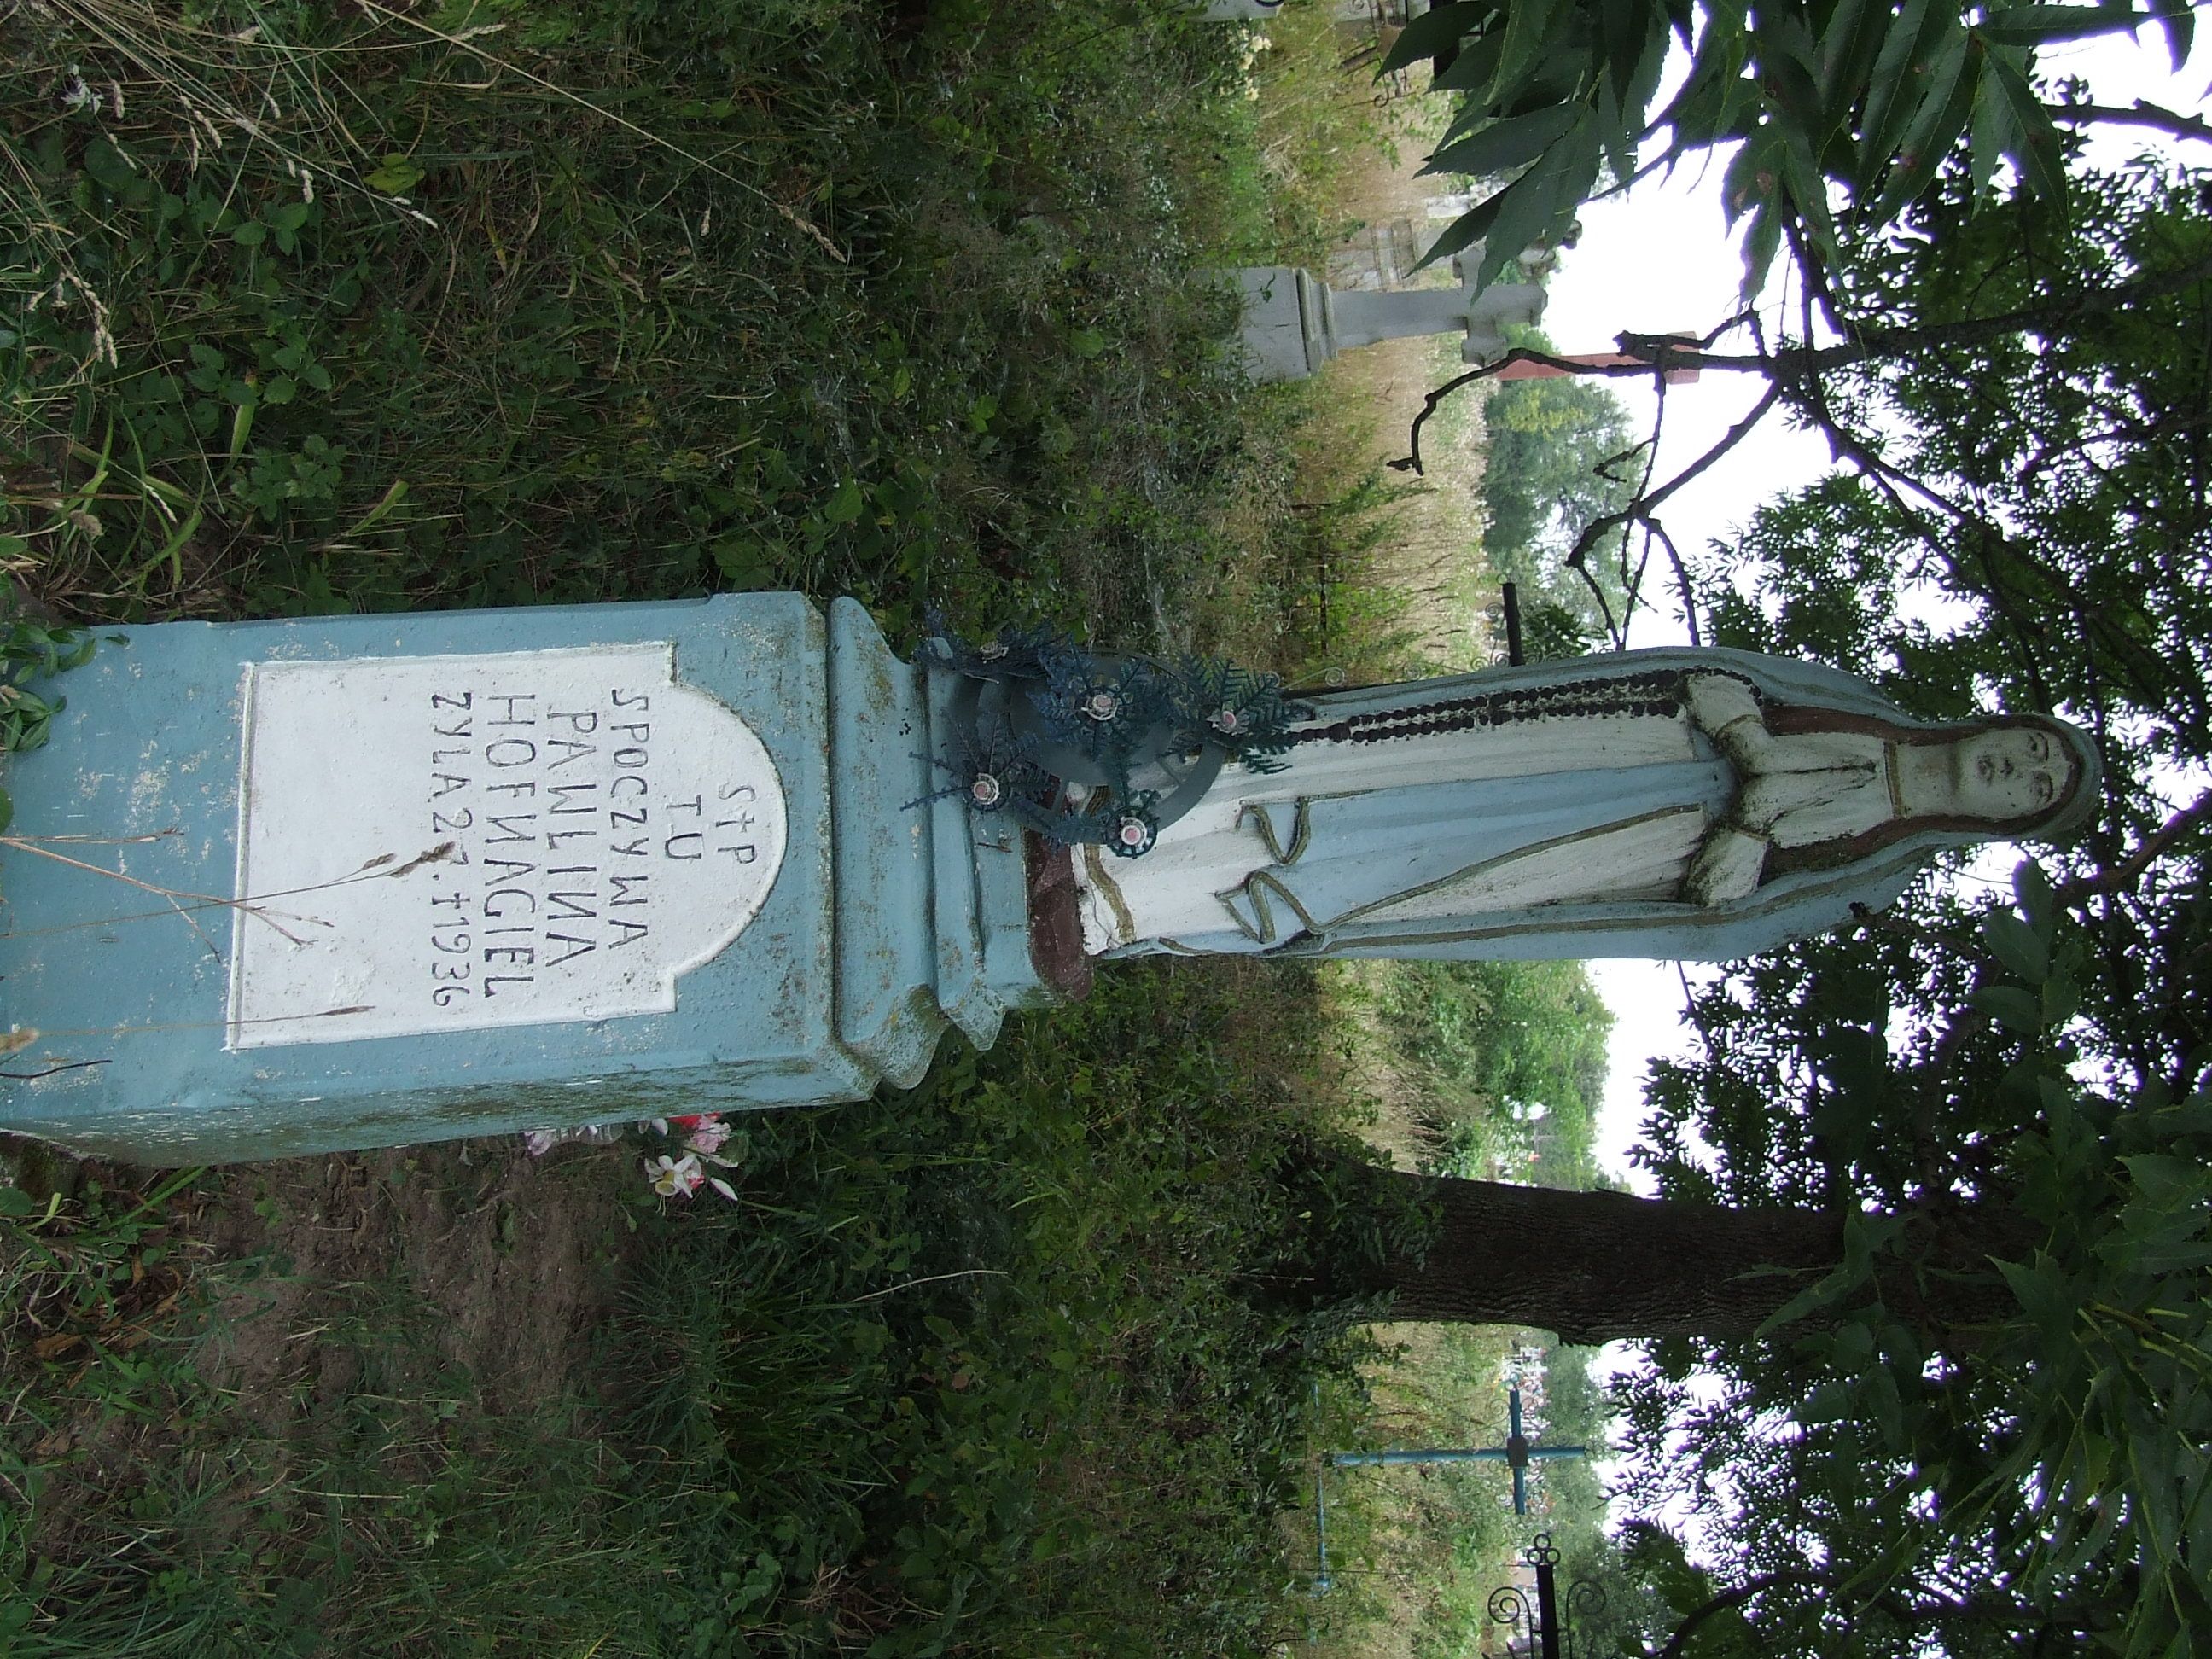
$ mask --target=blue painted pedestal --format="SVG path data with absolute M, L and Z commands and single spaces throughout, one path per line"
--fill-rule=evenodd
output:
M 1032 964 L 1020 832 L 951 798 L 912 805 L 939 785 L 949 689 L 890 654 L 862 606 L 839 599 L 824 617 L 798 595 L 748 594 L 680 603 L 129 629 L 58 685 L 69 699 L 48 746 L 9 763 L 16 835 L 44 850 L 0 849 L 0 1024 L 19 1045 L 0 1066 L 0 1126 L 85 1152 L 155 1164 L 254 1159 L 690 1111 L 835 1103 L 919 1079 L 948 1023 L 987 1045 L 1009 1008 L 1049 1000 Z

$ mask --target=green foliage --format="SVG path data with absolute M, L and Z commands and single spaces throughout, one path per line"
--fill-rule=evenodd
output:
M 1561 659 L 1587 654 L 1595 645 L 1596 632 L 1576 610 L 1551 599 L 1540 599 L 1522 607 L 1524 661 L 1532 663 Z
M 614 599 L 770 585 L 859 593 L 902 631 L 932 599 L 988 622 L 1057 584 L 1060 616 L 1133 627 L 1218 562 L 1209 489 L 1242 442 L 1229 300 L 1200 269 L 1226 262 L 1215 228 L 1258 222 L 1260 179 L 1192 163 L 1253 144 L 1233 35 L 1172 11 L 1143 17 L 1100 3 L 994 18 L 947 4 L 895 52 L 856 8 L 459 5 L 428 21 L 378 9 L 219 4 L 188 21 L 97 1 L 12 17 L 0 60 L 9 180 L 0 194 L 0 267 L 17 302 L 0 356 L 0 411 L 15 454 L 6 500 L 33 588 L 58 605 L 112 615 L 276 613 Z
M 1413 1113 L 1437 1142 L 1440 1171 L 1486 1179 L 1501 1168 L 1539 1185 L 1581 1188 L 1591 1184 L 1594 1115 L 1603 1095 L 1611 1017 L 1577 963 L 1395 962 L 1383 964 L 1376 977 L 1376 1011 L 1384 1033 L 1422 1092 Z
M 1269 541 L 1268 555 L 1277 574 L 1273 592 L 1281 613 L 1283 650 L 1295 678 L 1302 667 L 1310 680 L 1328 666 L 1344 675 L 1346 662 L 1358 663 L 1377 678 L 1395 670 L 1408 649 L 1405 621 L 1410 597 L 1383 576 L 1381 565 L 1404 523 L 1403 506 L 1421 487 L 1386 482 L 1379 468 L 1370 470 L 1342 491 L 1294 512 Z
M 53 627 L 0 611 L 0 755 L 38 749 L 47 742 L 52 717 L 65 707 L 66 698 L 32 688 L 32 682 L 50 679 L 90 659 L 95 642 L 81 630 Z M 0 832 L 5 832 L 12 818 L 12 803 L 4 789 L 0 789 Z
M 1328 1473 L 1331 1630 L 1316 1632 L 1323 1655 L 1362 1655 L 1385 1643 L 1422 1659 L 1444 1659 L 1467 1651 L 1488 1622 L 1485 1603 L 1526 1528 L 1510 1514 L 1510 1480 L 1498 1465 L 1462 1465 L 1335 1469 Z M 1373 1391 L 1360 1413 L 1316 1442 L 1331 1449 L 1379 1449 L 1411 1444 L 1496 1444 L 1506 1432 L 1501 1372 L 1510 1352 L 1510 1333 L 1496 1328 L 1440 1327 L 1421 1332 L 1419 1341 L 1390 1350 L 1372 1370 Z
M 1990 910 L 1978 924 L 1985 956 L 1962 1019 L 1999 1027 L 2023 1051 L 1994 1085 L 2018 1104 L 1997 1171 L 2021 1231 L 2014 1250 L 1992 1259 L 2012 1301 L 1975 1334 L 1972 1395 L 1951 1385 L 1957 1362 L 1930 1378 L 1925 1355 L 1956 1344 L 1910 1323 L 1875 1286 L 1875 1255 L 1893 1231 L 1869 1229 L 1869 1245 L 1773 1322 L 1785 1326 L 1820 1304 L 1840 1311 L 1834 1328 L 1797 1339 L 1797 1350 L 1832 1376 L 1805 1403 L 1809 1435 L 1870 1464 L 1909 1457 L 1917 1467 L 1905 1488 L 1940 1518 L 1923 1549 L 1955 1533 L 1981 1534 L 2025 1600 L 2087 1603 L 2090 1624 L 2130 1630 L 2129 1653 L 2165 1653 L 2172 1642 L 2212 1628 L 2212 1607 L 2190 1565 L 2212 1541 L 2212 1306 L 2204 1269 L 2212 1266 L 2212 1091 L 2176 1101 L 2160 1079 L 2148 1079 L 2124 1102 L 2085 1086 L 2071 1070 L 2076 1050 L 2060 1033 L 2074 1019 L 2096 947 L 2091 929 L 2063 911 L 2040 869 L 2025 862 L 2015 877 L 2020 911 Z M 2002 1426 L 1986 1420 L 1988 1391 L 2001 1385 L 2011 1405 Z M 2135 1534 L 2118 1562 L 2106 1553 L 2123 1530 Z M 1905 1515 L 1893 1552 L 1902 1553 L 1916 1518 Z M 1878 1073 L 1863 1079 L 1860 1093 L 1883 1086 Z
M 1486 401 L 1486 463 L 1482 494 L 1489 518 L 1484 544 L 1493 562 L 1535 559 L 1540 550 L 1557 562 L 1592 521 L 1624 504 L 1628 480 L 1601 471 L 1632 452 L 1626 409 L 1602 383 L 1565 377 L 1512 381 L 1495 386 Z M 1528 330 L 1513 343 L 1549 352 L 1554 347 L 1541 333 Z
M 41 748 L 47 740 L 52 715 L 66 705 L 59 696 L 50 697 L 27 689 L 32 680 L 51 678 L 88 661 L 96 646 L 83 630 L 53 627 L 19 617 L 8 617 L 4 633 L 0 633 L 0 752 L 17 752 Z
M 1118 976 L 1082 1008 L 1058 1012 L 990 1057 L 957 1056 L 919 1091 L 868 1111 L 764 1118 L 737 1211 L 697 1210 L 664 1239 L 632 1357 L 647 1387 L 635 1432 L 670 1452 L 696 1488 L 683 1528 L 721 1560 L 772 1561 L 757 1607 L 715 1610 L 711 1592 L 692 1619 L 726 1618 L 764 1651 L 831 1640 L 841 1605 L 808 1606 L 807 1588 L 840 1583 L 843 1613 L 904 1606 L 872 1651 L 928 1653 L 956 1640 L 1036 1653 L 1246 1651 L 1266 1646 L 1288 1574 L 1268 1516 L 1304 1504 L 1306 1407 L 1316 1367 L 1344 1369 L 1357 1351 L 1343 1323 L 1237 1293 L 1267 1279 L 1316 1194 L 1285 1168 L 1291 1124 L 1264 1111 L 1267 1095 L 1201 1034 L 1230 1013 L 1220 988 L 1188 973 Z M 787 1520 L 794 1487 L 807 1507 L 801 1522 Z
M 2062 711 L 2095 732 L 2106 766 L 2096 821 L 2081 845 L 2021 866 L 1996 902 L 1967 885 L 1917 890 L 1879 924 L 1741 964 L 1697 999 L 1706 1056 L 1655 1078 L 1650 1165 L 1674 1197 L 1831 1208 L 1846 1214 L 1844 1261 L 1778 1315 L 1764 1345 L 1664 1346 L 1629 1397 L 1643 1458 L 1632 1490 L 1648 1510 L 1685 1498 L 1767 1652 L 2007 1654 L 2021 1644 L 2146 1656 L 2201 1653 L 2212 1617 L 2202 1589 L 2212 1549 L 2212 1140 L 2202 1007 L 2211 926 L 2203 798 L 2182 805 L 2212 750 L 2212 692 L 2201 650 L 2212 526 L 2201 443 L 2212 353 L 2202 260 L 2212 234 L 2199 176 L 2077 177 L 2069 217 L 2040 201 L 1972 216 L 1964 162 L 1904 233 L 1869 242 L 1838 275 L 1850 307 L 1905 349 L 1820 388 L 1830 415 L 1887 428 L 1874 479 L 1837 480 L 1761 513 L 1713 617 L 1724 642 L 1806 652 L 1861 668 L 1913 713 L 1955 717 L 1984 703 Z M 2086 297 L 2166 270 L 2183 275 L 2122 308 Z M 2027 307 L 2050 309 L 2033 337 L 1975 322 Z
M 1492 573 L 1522 590 L 1524 640 L 1529 661 L 1581 654 L 1603 631 L 1607 617 L 1623 618 L 1628 575 L 1618 554 L 1625 539 L 1592 547 L 1583 564 L 1600 592 L 1564 564 L 1590 526 L 1624 507 L 1636 491 L 1643 456 L 1629 435 L 1626 409 L 1601 382 L 1564 377 L 1496 383 L 1485 401 L 1486 463 L 1480 491 L 1486 516 L 1481 548 Z M 1512 343 L 1548 352 L 1555 348 L 1539 331 L 1516 331 Z
M 0 1437 L 0 1470 L 30 1504 L 8 1510 L 0 1564 L 16 1654 L 597 1651 L 605 1654 L 1261 1654 L 1304 1626 L 1286 1590 L 1306 1565 L 1277 1515 L 1306 1506 L 1315 1384 L 1349 1401 L 1367 1347 L 1342 1315 L 1265 1293 L 1329 1191 L 1311 1172 L 1340 1143 L 1283 1093 L 1321 1036 L 1305 973 L 1257 969 L 1228 979 L 1171 963 L 1113 976 L 1089 1004 L 1026 1022 L 992 1055 L 952 1054 L 921 1090 L 830 1111 L 763 1114 L 750 1122 L 738 1200 L 665 1212 L 628 1198 L 641 1245 L 626 1305 L 578 1399 L 490 1407 L 479 1381 L 437 1361 L 431 1309 L 404 1283 L 330 1287 L 319 1384 L 298 1401 L 218 1393 L 191 1364 L 206 1304 L 185 1286 L 197 1229 L 179 1177 L 118 1202 L 98 1181 L 48 1206 L 3 1188 L 7 1382 L 33 1401 Z
M 623 1597 L 647 1598 L 678 1559 L 651 1515 L 621 1492 L 624 1466 L 612 1445 L 578 1431 L 562 1401 L 505 1416 L 483 1410 L 472 1382 L 439 1365 L 427 1308 L 404 1284 L 332 1285 L 319 1324 L 280 1336 L 279 1345 L 313 1343 L 319 1370 L 295 1395 L 252 1399 L 210 1381 L 222 1320 L 285 1272 L 283 1264 L 247 1259 L 209 1272 L 204 1224 L 213 1178 L 199 1169 L 161 1176 L 56 1160 L 33 1144 L 10 1152 L 20 1186 L 0 1187 L 0 1362 L 20 1404 L 0 1434 L 0 1471 L 17 1500 L 0 1514 L 0 1629 L 12 1654 L 211 1655 L 540 1650 L 562 1631 L 599 1622 Z
M 1740 144 L 1725 177 L 1729 217 L 1746 221 L 1747 295 L 1759 289 L 1784 238 L 1803 239 L 1826 260 L 1838 258 L 1844 234 L 1881 228 L 1941 192 L 1943 171 L 1956 154 L 1978 199 L 2008 162 L 2020 192 L 2063 204 L 2065 142 L 2032 78 L 2041 45 L 2157 27 L 2179 69 L 2192 45 L 2194 17 L 2179 0 L 2151 0 L 2145 7 L 2035 4 L 1966 9 L 1920 0 L 1896 8 L 1840 0 L 1802 0 L 1757 9 L 1661 0 L 1624 5 L 1584 0 L 1480 0 L 1436 8 L 1402 33 L 1384 67 L 1436 58 L 1436 86 L 1462 95 L 1430 167 L 1478 176 L 1516 175 L 1448 229 L 1429 258 L 1443 258 L 1483 240 L 1480 280 L 1487 284 L 1525 247 L 1561 234 L 1607 170 L 1618 182 L 1719 145 Z M 1692 53 L 1688 74 L 1662 107 L 1654 109 L 1666 59 L 1678 46 Z M 1664 150 L 1644 160 L 1644 142 L 1665 132 Z
M 1620 1565 L 1671 1616 L 1672 1629 L 1695 1637 L 1688 1649 L 1701 1659 L 1749 1659 L 1759 1651 L 1757 1633 L 1708 1571 L 1690 1561 L 1680 1540 L 1648 1522 L 1632 1521 L 1620 1528 Z
M 1291 3 L 1245 37 L 1256 119 L 1256 144 L 1228 158 L 1231 165 L 1249 165 L 1264 173 L 1253 194 L 1266 204 L 1267 221 L 1248 234 L 1240 263 L 1290 263 L 1320 270 L 1333 248 L 1358 226 L 1339 204 L 1352 171 L 1378 151 L 1389 155 L 1408 121 L 1420 118 L 1414 100 L 1381 104 L 1364 80 L 1344 69 L 1345 40 L 1334 8 L 1326 3 Z

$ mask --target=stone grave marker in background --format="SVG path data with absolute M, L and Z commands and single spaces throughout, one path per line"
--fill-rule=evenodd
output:
M 1495 283 L 1476 294 L 1473 287 L 1474 265 L 1455 258 L 1453 268 L 1460 283 L 1453 288 L 1382 291 L 1337 289 L 1296 266 L 1248 268 L 1237 273 L 1243 301 L 1239 337 L 1248 370 L 1257 381 L 1305 379 L 1343 351 L 1394 337 L 1461 332 L 1462 362 L 1491 361 L 1508 349 L 1507 328 L 1533 325 L 1544 313 L 1546 291 L 1534 283 Z

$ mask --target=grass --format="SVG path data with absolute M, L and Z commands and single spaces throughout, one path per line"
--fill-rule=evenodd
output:
M 178 1177 L 151 1191 L 96 1173 L 49 1218 L 11 1222 L 4 1477 L 22 1499 L 0 1545 L 15 1653 L 1261 1653 L 1291 1632 L 1299 1563 L 1274 1517 L 1303 1504 L 1316 1378 L 1348 1403 L 1365 1341 L 1345 1321 L 1255 1296 L 1297 1225 L 1282 1168 L 1329 1124 L 1293 1093 L 1324 1033 L 1300 974 L 1250 969 L 1231 980 L 1171 964 L 1112 978 L 1088 1004 L 1034 1020 L 993 1055 L 951 1054 L 921 1090 L 833 1111 L 774 1115 L 751 1123 L 737 1204 L 665 1213 L 638 1199 L 621 1149 L 575 1149 L 534 1172 L 538 1202 L 591 1205 L 635 1235 L 591 1396 L 495 1407 L 489 1383 L 441 1358 L 439 1302 L 398 1274 L 324 1281 L 286 1310 L 284 1340 L 308 1350 L 258 1386 L 226 1346 L 211 1297 L 253 1298 L 255 1264 L 200 1267 L 227 1204 Z M 263 1260 L 258 1273 L 283 1281 L 295 1264 Z
M 1322 988 L 1323 1018 L 1348 1050 L 1346 1069 L 1363 1079 L 1377 1110 L 1361 1133 L 1401 1168 L 1568 1187 L 1595 1185 L 1589 1114 L 1601 1085 L 1607 1016 L 1577 964 L 1375 962 L 1330 963 Z M 1490 1590 L 1510 1578 L 1519 1550 L 1543 1528 L 1578 1565 L 1604 1560 L 1605 1492 L 1586 1462 L 1544 1466 L 1531 1477 L 1532 1516 L 1511 1514 L 1509 1477 L 1495 1466 L 1351 1469 L 1329 1475 L 1331 1553 L 1342 1595 L 1332 1627 L 1314 1646 L 1322 1659 L 1444 1659 L 1505 1634 L 1487 1617 Z M 1486 1328 L 1382 1324 L 1373 1330 L 1383 1352 L 1363 1369 L 1368 1397 L 1345 1444 L 1364 1449 L 1499 1445 L 1506 1436 L 1506 1382 L 1517 1376 L 1528 1401 L 1530 1434 L 1540 1442 L 1603 1444 L 1608 1406 L 1588 1376 L 1589 1352 L 1555 1346 L 1546 1333 Z M 1632 1585 L 1612 1588 L 1617 1606 L 1639 1606 Z
M 1333 1468 L 1326 1474 L 1332 1581 L 1329 1626 L 1312 1631 L 1308 1648 L 1319 1659 L 1377 1659 L 1383 1655 L 1456 1654 L 1480 1627 L 1481 1606 L 1516 1544 L 1499 1474 L 1485 1467 Z M 1384 1354 L 1368 1366 L 1370 1396 L 1350 1435 L 1329 1443 L 1330 1450 L 1500 1443 L 1504 1434 L 1503 1395 L 1496 1382 L 1512 1350 L 1509 1333 L 1453 1327 L 1377 1327 Z
M 0 19 L 0 566 L 64 617 L 96 622 L 619 599 L 760 586 L 859 593 L 897 637 L 938 605 L 969 629 L 1050 617 L 1117 643 L 1226 647 L 1306 679 L 1395 660 L 1383 489 L 1316 465 L 1344 410 L 1325 386 L 1253 391 L 1235 369 L 1218 269 L 1313 256 L 1341 223 L 1329 194 L 1376 117 L 1343 82 L 1320 7 L 1286 13 L 1268 53 L 1168 7 L 593 0 L 574 7 L 460 0 L 442 9 L 52 0 Z M 28 1655 L 1238 1654 L 1344 1638 L 1382 1601 L 1310 1597 L 1310 1452 L 1370 1435 L 1377 1353 L 1356 1328 L 1272 1293 L 1310 1191 L 1284 1171 L 1357 1121 L 1346 1029 L 1310 970 L 1173 963 L 1117 969 L 1087 1005 L 1018 1024 L 988 1056 L 951 1048 L 920 1091 L 750 1123 L 737 1205 L 666 1212 L 643 1200 L 627 1152 L 571 1146 L 541 1164 L 484 1143 L 198 1176 L 59 1164 L 26 1147 L 0 1200 L 0 1649 Z M 1356 1584 L 1459 1524 L 1434 1507 L 1412 1525 L 1344 1495 L 1340 1564 Z M 1495 1393 L 1489 1346 L 1443 1353 L 1443 1382 L 1389 1384 L 1459 1421 Z
M 1225 297 L 1204 271 L 1264 233 L 1260 207 L 1200 161 L 1218 149 L 1249 150 L 1253 115 L 1233 96 L 1237 33 L 1103 4 L 1002 15 L 947 0 L 918 36 L 887 36 L 873 8 L 456 5 L 434 15 L 228 1 L 182 15 L 115 0 L 13 13 L 0 82 L 7 94 L 6 274 L 21 320 L 5 349 L 10 562 L 39 597 L 103 618 L 597 600 L 756 585 L 855 592 L 909 628 L 928 601 L 976 614 L 1026 605 L 1128 627 L 1179 607 L 1206 566 L 1213 477 L 1242 442 Z
M 1594 1117 L 1603 1093 L 1611 1018 L 1578 963 L 1394 962 L 1377 965 L 1358 982 L 1370 1003 L 1379 1042 L 1406 1085 L 1405 1103 L 1429 1141 L 1437 1171 L 1475 1178 L 1528 1179 L 1550 1187 L 1586 1187 L 1593 1183 Z

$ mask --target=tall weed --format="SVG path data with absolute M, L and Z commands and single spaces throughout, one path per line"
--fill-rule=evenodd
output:
M 1254 215 L 1201 158 L 1249 137 L 1250 115 L 1230 96 L 1236 32 L 1097 3 L 1006 15 L 940 4 L 918 37 L 879 35 L 872 11 L 830 5 L 550 8 L 463 0 L 435 15 L 223 0 L 182 14 L 118 0 L 64 0 L 14 10 L 0 30 L 0 270 L 17 317 L 0 343 L 0 421 L 16 454 L 3 497 L 25 585 L 64 608 L 100 617 L 257 614 L 633 598 L 761 585 L 857 592 L 902 629 L 928 599 L 978 615 L 1027 608 L 1140 626 L 1175 605 L 1208 559 L 1211 477 L 1242 441 L 1218 232 Z

